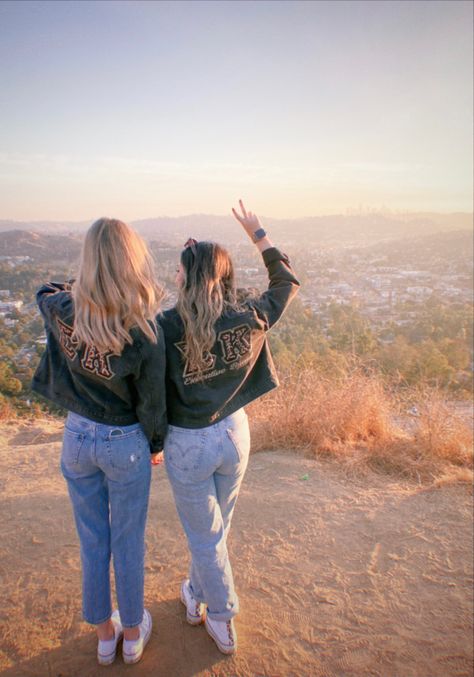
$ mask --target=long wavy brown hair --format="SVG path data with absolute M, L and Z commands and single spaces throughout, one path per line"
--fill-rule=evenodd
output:
M 126 343 L 133 343 L 130 331 L 132 327 L 139 327 L 152 343 L 157 341 L 155 318 L 164 295 L 163 288 L 156 282 L 152 259 L 145 242 L 130 226 L 120 220 L 103 217 L 94 222 L 87 232 L 82 250 L 78 276 L 72 288 L 75 309 L 74 336 L 79 342 L 93 345 L 100 351 L 110 351 L 120 355 Z
M 228 252 L 218 244 L 205 241 L 190 243 L 181 253 L 181 262 L 184 273 L 183 283 L 179 288 L 176 308 L 184 324 L 184 345 L 183 354 L 190 370 L 201 375 L 207 365 L 206 359 L 216 339 L 215 322 L 230 309 L 237 311 L 240 307 L 236 295 L 234 267 Z

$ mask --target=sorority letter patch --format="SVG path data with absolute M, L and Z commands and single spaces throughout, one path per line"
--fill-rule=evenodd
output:
M 59 331 L 59 342 L 64 353 L 72 360 L 76 357 L 77 351 L 78 341 L 73 336 L 73 328 L 68 325 L 58 318 L 56 318 Z
M 114 375 L 110 365 L 110 358 L 114 353 L 111 351 L 102 352 L 98 351 L 96 347 L 89 344 L 85 346 L 83 358 L 81 360 L 81 366 L 87 371 L 106 379 L 111 379 Z M 59 342 L 63 351 L 69 359 L 74 360 L 78 353 L 78 341 L 73 335 L 73 328 L 58 318 L 56 318 L 59 331 Z
M 221 331 L 217 338 L 221 345 L 222 353 L 222 357 L 225 363 L 229 364 L 247 355 L 251 350 L 251 330 L 249 325 L 243 324 L 233 329 Z
M 99 352 L 95 346 L 87 345 L 84 352 L 84 355 L 81 361 L 81 365 L 85 370 L 102 377 L 106 379 L 110 379 L 115 375 L 111 368 L 109 360 L 113 353 L 112 351 L 103 352 Z

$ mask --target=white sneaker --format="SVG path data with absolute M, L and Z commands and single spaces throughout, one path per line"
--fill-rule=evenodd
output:
M 110 617 L 114 627 L 114 638 L 110 640 L 99 640 L 98 643 L 97 655 L 98 663 L 102 665 L 110 665 L 115 659 L 117 646 L 123 634 L 123 630 L 120 619 L 119 611 L 115 610 Z
M 190 582 L 188 578 L 182 582 L 180 597 L 182 602 L 186 607 L 186 619 L 189 624 L 194 625 L 198 625 L 203 622 L 204 618 L 205 604 L 197 602 L 193 596 L 189 586 Z
M 136 640 L 123 640 L 123 659 L 125 663 L 130 664 L 137 663 L 141 658 L 145 647 L 151 635 L 152 627 L 152 620 L 149 612 L 146 608 L 144 611 L 143 619 L 139 626 L 139 638 Z
M 208 633 L 215 642 L 220 651 L 225 654 L 233 654 L 237 649 L 237 637 L 233 619 L 226 621 L 219 621 L 211 619 L 207 615 L 205 619 L 205 626 Z

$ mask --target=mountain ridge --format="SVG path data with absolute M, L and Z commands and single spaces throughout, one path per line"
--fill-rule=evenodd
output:
M 283 243 L 296 239 L 309 242 L 341 243 L 350 242 L 367 243 L 445 231 L 473 230 L 472 214 L 464 212 L 455 212 L 451 214 L 443 214 L 432 212 L 418 212 L 398 214 L 375 213 L 335 214 L 323 216 L 301 217 L 293 219 L 261 217 L 262 222 L 276 240 Z M 130 221 L 131 225 L 147 239 L 174 243 L 190 236 L 200 239 L 210 239 L 230 241 L 237 241 L 241 239 L 241 233 L 232 215 L 191 214 L 186 216 L 172 217 L 162 216 Z M 78 237 L 83 235 L 90 223 L 82 221 L 30 221 L 20 222 L 9 220 L 0 220 L 0 244 L 10 232 L 28 232 L 46 235 Z

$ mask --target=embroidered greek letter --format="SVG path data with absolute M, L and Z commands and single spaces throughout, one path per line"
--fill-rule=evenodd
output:
M 208 372 L 214 369 L 216 361 L 216 356 L 212 353 L 206 351 L 203 355 L 204 367 L 202 373 Z M 186 360 L 183 372 L 183 379 L 193 375 L 197 374 L 199 370 L 195 369 L 191 369 L 188 360 Z M 185 355 L 185 341 L 174 343 L 175 346 L 181 354 L 184 359 Z
M 107 379 L 113 378 L 114 374 L 111 368 L 109 360 L 111 355 L 113 355 L 113 351 L 99 352 L 95 346 L 87 345 L 84 352 L 84 355 L 81 361 L 81 365 L 85 370 Z
M 62 349 L 68 358 L 72 360 L 76 357 L 77 353 L 78 341 L 73 335 L 73 328 L 71 327 L 60 319 L 56 318 L 57 323 L 59 331 L 59 342 Z
M 109 360 L 110 356 L 114 354 L 112 351 L 100 352 L 95 346 L 89 345 L 85 345 L 84 354 L 81 360 L 81 365 L 85 370 L 107 379 L 111 378 L 115 375 L 111 368 Z M 78 353 L 79 342 L 73 335 L 73 328 L 58 318 L 56 319 L 59 330 L 59 342 L 62 349 L 69 359 L 74 360 Z
M 221 345 L 223 361 L 229 364 L 248 354 L 251 350 L 251 329 L 249 325 L 245 324 L 230 330 L 221 331 L 218 336 L 218 340 Z

